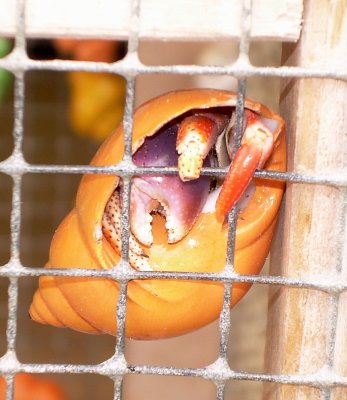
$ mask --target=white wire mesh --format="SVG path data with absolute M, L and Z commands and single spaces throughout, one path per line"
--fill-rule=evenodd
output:
M 155 171 L 168 174 L 177 172 L 176 168 L 138 168 L 133 165 L 131 155 L 132 116 L 134 107 L 135 79 L 139 74 L 196 74 L 229 75 L 238 78 L 237 118 L 240 138 L 247 77 L 254 76 L 298 77 L 303 78 L 333 78 L 347 81 L 347 71 L 318 70 L 294 67 L 254 67 L 249 62 L 249 35 L 251 23 L 251 0 L 243 1 L 244 22 L 240 42 L 240 56 L 233 65 L 220 67 L 188 65 L 152 66 L 143 65 L 138 58 L 138 38 L 136 28 L 140 12 L 140 0 L 134 0 L 132 4 L 133 28 L 129 38 L 127 56 L 122 60 L 112 64 L 63 60 L 42 61 L 29 59 L 26 53 L 25 24 L 25 0 L 17 0 L 17 31 L 14 49 L 10 55 L 0 60 L 0 68 L 6 68 L 15 75 L 15 116 L 13 133 L 14 147 L 12 155 L 0 164 L 0 172 L 9 175 L 13 181 L 11 221 L 11 257 L 9 262 L 0 268 L 0 277 L 9 278 L 8 298 L 7 352 L 0 360 L 0 372 L 6 379 L 8 387 L 6 400 L 12 399 L 14 376 L 17 372 L 76 374 L 88 373 L 107 376 L 114 381 L 114 399 L 121 399 L 123 377 L 127 374 L 146 374 L 199 377 L 213 381 L 217 388 L 217 399 L 224 399 L 225 385 L 231 380 L 243 380 L 269 382 L 294 385 L 303 385 L 319 388 L 326 399 L 330 398 L 331 389 L 337 386 L 347 386 L 347 378 L 333 374 L 309 375 L 280 375 L 240 372 L 232 370 L 229 365 L 227 355 L 229 333 L 231 328 L 229 307 L 233 282 L 241 282 L 314 289 L 334 295 L 335 313 L 331 322 L 331 361 L 333 357 L 339 295 L 347 290 L 347 285 L 340 282 L 319 282 L 272 276 L 258 276 L 238 275 L 233 266 L 236 217 L 236 212 L 232 211 L 229 216 L 229 232 L 227 262 L 224 271 L 216 273 L 138 272 L 128 266 L 129 194 L 131 176 Z M 22 178 L 26 173 L 71 174 L 91 173 L 120 175 L 124 181 L 123 202 L 125 211 L 122 221 L 122 262 L 116 269 L 104 271 L 89 270 L 81 268 L 72 270 L 33 268 L 25 267 L 20 260 L 20 234 L 22 205 Z M 34 70 L 107 72 L 122 75 L 127 81 L 126 103 L 124 120 L 125 134 L 125 155 L 123 161 L 115 166 L 100 167 L 81 165 L 32 165 L 24 159 L 22 148 L 24 130 L 23 123 L 25 92 L 25 72 Z M 98 365 L 44 364 L 31 364 L 19 362 L 16 354 L 18 287 L 19 278 L 40 275 L 102 277 L 113 279 L 119 283 L 120 293 L 116 314 L 118 323 L 116 345 L 114 355 Z M 124 354 L 124 328 L 126 313 L 127 286 L 130 280 L 150 278 L 167 279 L 173 277 L 177 279 L 218 281 L 224 283 L 224 300 L 219 322 L 220 334 L 219 358 L 213 363 L 201 368 L 178 368 L 128 364 Z M 255 176 L 305 184 L 330 185 L 346 189 L 347 178 L 342 171 L 334 174 L 318 175 L 289 172 L 278 172 L 258 171 Z M 215 168 L 205 168 L 203 173 L 216 176 L 225 174 L 226 170 Z M 340 224 L 342 231 L 347 226 L 344 219 Z M 343 247 L 343 231 L 339 247 Z

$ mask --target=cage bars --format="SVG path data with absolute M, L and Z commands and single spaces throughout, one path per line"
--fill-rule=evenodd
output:
M 225 271 L 216 274 L 178 273 L 133 271 L 127 263 L 128 255 L 129 204 L 130 180 L 135 171 L 131 158 L 131 141 L 132 119 L 135 89 L 135 79 L 137 75 L 149 73 L 182 74 L 215 74 L 232 75 L 239 79 L 238 102 L 237 110 L 239 127 L 242 120 L 243 101 L 246 88 L 246 78 L 250 76 L 269 76 L 305 78 L 330 78 L 347 81 L 347 73 L 336 65 L 332 68 L 303 66 L 273 68 L 269 67 L 254 67 L 249 63 L 248 56 L 251 2 L 247 0 L 243 1 L 243 11 L 248 16 L 245 20 L 240 43 L 240 58 L 232 65 L 223 67 L 201 66 L 146 66 L 140 62 L 137 55 L 138 47 L 137 24 L 139 20 L 140 2 L 133 0 L 133 16 L 129 41 L 129 51 L 127 56 L 122 60 L 113 64 L 57 60 L 49 61 L 36 61 L 28 58 L 25 51 L 25 0 L 17 0 L 17 28 L 15 48 L 12 53 L 0 61 L 0 67 L 6 68 L 16 75 L 15 102 L 14 149 L 10 158 L 0 163 L 0 172 L 10 175 L 13 179 L 13 199 L 11 217 L 11 258 L 9 263 L 0 268 L 0 276 L 9 278 L 8 324 L 6 333 L 7 337 L 7 353 L 0 360 L 0 373 L 5 376 L 8 384 L 6 399 L 11 400 L 13 393 L 13 377 L 16 372 L 43 373 L 94 373 L 107 376 L 113 379 L 115 387 L 114 398 L 121 399 L 122 380 L 125 374 L 146 374 L 200 377 L 214 381 L 217 387 L 217 399 L 223 399 L 225 385 L 228 380 L 244 380 L 270 382 L 279 384 L 306 386 L 321 389 L 325 400 L 331 397 L 331 388 L 347 388 L 347 377 L 334 374 L 257 374 L 230 370 L 226 356 L 230 327 L 229 304 L 233 282 L 243 282 L 313 289 L 336 297 L 344 295 L 347 290 L 347 283 L 337 277 L 328 282 L 323 282 L 312 277 L 308 279 L 276 276 L 239 276 L 233 269 L 234 238 L 236 217 L 235 212 L 231 212 L 229 217 L 230 227 L 228 258 Z M 96 173 L 117 174 L 123 178 L 124 186 L 123 197 L 125 212 L 122 221 L 122 262 L 117 268 L 109 271 L 95 271 L 79 269 L 71 270 L 56 270 L 36 269 L 21 265 L 19 257 L 21 209 L 21 176 L 27 172 L 42 173 Z M 124 161 L 116 166 L 106 167 L 76 166 L 32 165 L 24 160 L 22 151 L 24 98 L 24 73 L 29 70 L 39 70 L 70 71 L 76 70 L 117 73 L 127 78 L 127 91 L 126 110 L 124 119 L 126 151 Z M 99 365 L 35 364 L 24 364 L 17 361 L 16 354 L 16 319 L 18 295 L 18 278 L 40 275 L 89 276 L 101 276 L 114 279 L 120 283 L 120 294 L 117 308 L 118 330 L 117 341 L 114 356 Z M 124 357 L 124 332 L 127 284 L 132 279 L 143 279 L 147 278 L 168 279 L 173 277 L 180 279 L 197 279 L 217 281 L 225 283 L 224 302 L 220 320 L 220 356 L 214 363 L 203 368 L 194 369 L 140 365 L 128 365 Z M 294 170 L 286 173 L 258 171 L 255 176 L 313 185 L 327 185 L 331 187 L 343 188 L 347 187 L 347 179 L 343 171 L 338 170 L 331 173 L 298 172 Z M 156 171 L 160 173 L 177 173 L 177 168 L 136 168 L 136 175 Z M 202 173 L 221 177 L 227 171 L 214 168 L 205 168 Z M 330 336 L 330 363 L 332 363 L 333 344 L 336 340 L 334 327 Z M 346 221 L 341 219 L 340 225 L 345 227 Z
M 157 66 L 145 65 L 139 60 L 134 57 L 121 60 L 111 64 L 100 62 L 83 61 L 61 60 L 34 60 L 24 57 L 12 52 L 8 55 L 0 60 L 0 68 L 4 68 L 11 71 L 22 70 L 45 70 L 66 72 L 67 71 L 106 72 L 126 76 L 131 76 L 143 74 L 212 75 L 229 75 L 237 78 L 258 76 L 263 77 L 273 77 L 314 78 L 347 80 L 347 72 L 336 67 L 332 68 L 325 66 L 321 68 L 311 67 L 288 66 L 274 67 L 265 67 L 249 65 L 241 65 L 236 62 L 232 65 L 220 66 L 184 65 L 159 65 Z
M 114 358 L 115 363 L 121 364 L 124 368 L 121 374 L 116 375 L 113 379 L 114 381 L 114 400 L 120 400 L 122 397 L 122 390 L 123 380 L 126 369 L 126 361 L 124 353 L 125 349 L 125 329 L 127 301 L 127 294 L 129 279 L 125 279 L 119 282 L 119 296 L 116 310 L 117 332 L 116 344 Z M 123 268 L 125 277 L 131 268 L 129 264 L 130 199 L 131 183 L 131 179 L 132 175 L 122 179 L 122 190 L 121 194 L 122 202 L 121 229 L 121 241 L 122 245 L 121 252 L 121 268 Z M 132 116 L 134 112 L 135 94 L 135 76 L 127 76 L 126 97 L 123 122 L 124 126 L 124 153 L 122 161 L 126 167 L 134 167 L 132 160 L 132 133 L 133 123 Z M 131 58 L 135 56 L 137 59 L 138 45 L 138 25 L 140 9 L 140 0 L 132 0 L 131 5 L 131 16 L 129 37 L 128 44 L 128 52 L 126 56 Z M 113 368 L 113 361 L 109 367 Z
M 231 325 L 230 307 L 233 289 L 233 282 L 224 282 L 223 302 L 222 309 L 220 314 L 219 323 L 220 340 L 219 351 L 219 357 L 214 364 L 215 368 L 226 373 L 231 370 L 228 361 L 228 353 L 229 337 L 232 326 Z M 238 62 L 249 63 L 249 52 L 250 40 L 251 20 L 252 0 L 246 0 L 242 2 L 241 25 L 241 36 L 240 40 Z M 246 88 L 246 78 L 240 77 L 238 80 L 238 88 L 236 106 L 236 120 L 235 139 L 233 151 L 234 155 L 241 144 L 244 119 L 244 108 Z M 236 236 L 237 212 L 234 206 L 228 215 L 228 228 L 227 248 L 226 263 L 224 272 L 232 275 L 236 274 L 234 263 Z M 224 377 L 214 380 L 217 390 L 217 400 L 223 400 L 226 386 L 228 380 Z

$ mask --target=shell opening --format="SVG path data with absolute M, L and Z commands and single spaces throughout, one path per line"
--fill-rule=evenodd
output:
M 142 175 L 133 177 L 130 202 L 131 251 L 134 255 L 134 267 L 140 269 L 148 269 L 148 262 L 144 245 L 149 247 L 153 243 L 152 228 L 152 214 L 158 213 L 166 219 L 166 227 L 169 243 L 177 242 L 187 235 L 200 213 L 206 213 L 215 212 L 216 202 L 224 181 L 204 175 L 190 180 L 183 180 L 177 175 Z M 180 128 L 187 119 L 192 119 L 192 115 L 205 118 L 210 118 L 217 126 L 213 134 L 213 141 L 209 141 L 204 160 L 204 167 L 214 166 L 225 167 L 231 164 L 231 155 L 235 126 L 235 108 L 227 107 L 218 109 L 198 110 L 193 110 L 169 122 L 152 135 L 146 137 L 143 143 L 133 155 L 133 161 L 138 166 L 165 167 L 177 167 L 179 155 L 177 142 L 177 138 L 181 133 Z M 116 250 L 120 252 L 120 230 L 119 223 L 121 212 L 120 196 L 118 186 L 105 207 L 103 222 L 103 232 Z M 255 185 L 251 183 L 237 203 L 238 210 L 241 211 L 246 208 L 255 191 Z M 262 117 L 256 117 L 273 133 L 279 125 L 277 121 Z

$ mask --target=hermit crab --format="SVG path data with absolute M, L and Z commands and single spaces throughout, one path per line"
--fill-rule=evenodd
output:
M 236 93 L 207 89 L 172 92 L 151 100 L 137 109 L 134 116 L 132 151 L 134 164 L 143 167 L 178 167 L 178 174 L 149 174 L 134 176 L 132 180 L 130 203 L 129 263 L 136 270 L 206 272 L 220 272 L 225 267 L 228 225 L 226 216 L 233 206 L 239 207 L 236 235 L 235 268 L 239 274 L 258 274 L 268 253 L 284 188 L 283 182 L 252 178 L 256 169 L 284 171 L 286 162 L 284 127 L 283 119 L 259 103 L 246 99 L 241 146 L 233 153 L 236 121 Z M 109 269 L 118 265 L 121 250 L 120 217 L 122 210 L 122 183 L 118 176 L 88 174 L 83 177 L 78 190 L 75 207 L 62 222 L 52 240 L 47 268 L 72 268 Z M 217 318 L 221 309 L 223 294 L 223 282 L 165 279 L 137 279 L 129 282 L 127 304 L 126 335 L 133 338 L 146 339 L 169 337 L 185 333 L 203 326 Z M 30 316 L 36 321 L 61 327 L 69 327 L 83 332 L 115 334 L 117 325 L 115 311 L 119 293 L 118 283 L 109 279 L 42 276 L 30 309 Z M 114 165 L 122 160 L 124 149 L 123 127 L 121 125 L 101 147 L 92 161 L 92 165 Z M 202 168 L 220 166 L 226 168 L 231 165 L 225 179 L 201 174 Z M 238 302 L 247 291 L 250 285 L 236 282 L 233 287 L 232 305 Z

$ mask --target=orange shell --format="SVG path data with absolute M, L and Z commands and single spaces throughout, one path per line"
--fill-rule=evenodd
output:
M 221 309 L 224 284 L 216 282 L 163 280 L 131 280 L 128 289 L 126 335 L 133 338 L 150 339 L 169 337 L 185 333 L 203 326 L 218 318 Z M 66 326 L 83 332 L 116 334 L 115 310 L 118 297 L 118 284 L 110 280 L 94 278 L 41 277 L 30 311 L 31 317 L 36 321 L 62 327 Z M 48 268 L 70 268 L 109 269 L 118 262 L 119 257 L 105 239 L 97 241 L 95 233 L 101 228 L 101 219 L 107 202 L 118 182 L 117 176 L 86 174 L 82 179 L 77 195 L 76 206 L 61 223 L 52 240 Z M 168 271 L 217 272 L 224 268 L 226 255 L 227 229 L 218 222 L 214 213 L 205 213 L 200 215 L 192 230 L 183 240 L 175 244 L 168 244 L 163 220 L 158 216 L 153 223 L 154 244 L 147 251 L 152 269 Z M 268 253 L 285 184 L 280 182 L 256 179 L 256 191 L 248 206 L 239 216 L 236 235 L 235 269 L 241 274 L 258 274 Z M 230 92 L 202 89 L 168 93 L 142 105 L 134 114 L 133 139 L 133 153 L 142 144 L 146 136 L 152 135 L 167 122 L 193 109 L 205 109 L 213 107 L 235 107 L 236 95 Z M 265 117 L 277 120 L 278 126 L 274 151 L 266 165 L 267 170 L 285 171 L 286 155 L 284 135 L 284 120 L 269 109 L 251 100 L 246 100 L 245 107 Z M 92 161 L 92 165 L 114 165 L 122 159 L 124 145 L 122 125 L 101 147 Z M 233 287 L 232 305 L 237 303 L 247 291 L 250 285 L 236 283 Z
M 52 380 L 46 379 L 41 377 L 37 375 L 25 374 L 22 373 L 15 376 L 14 395 L 14 400 L 64 400 L 65 397 L 61 388 L 57 383 Z M 5 400 L 6 396 L 6 384 L 4 379 L 0 376 L 0 400 Z

